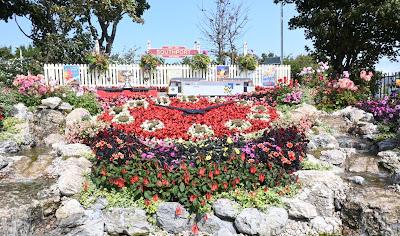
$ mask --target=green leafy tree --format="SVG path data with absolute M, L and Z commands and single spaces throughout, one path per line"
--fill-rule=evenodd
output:
M 310 39 L 313 43 L 313 49 L 306 48 L 321 61 L 328 59 L 335 72 L 340 73 L 345 70 L 351 71 L 356 73 L 362 68 L 373 69 L 379 59 L 385 56 L 393 60 L 400 54 L 400 1 L 396 0 L 339 0 L 331 1 L 309 0 L 275 0 L 275 3 L 281 2 L 294 4 L 299 14 L 290 19 L 289 23 L 290 29 L 304 28 L 306 39 Z
M 303 77 L 298 74 L 303 70 L 304 67 L 311 67 L 315 68 L 316 66 L 316 62 L 314 58 L 312 56 L 308 55 L 299 55 L 296 57 L 286 57 L 283 62 L 284 65 L 290 65 L 291 67 L 291 78 L 299 81 L 300 83 L 302 79 L 302 78 Z

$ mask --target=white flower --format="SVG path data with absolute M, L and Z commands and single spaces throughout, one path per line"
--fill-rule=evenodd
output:
M 116 107 L 112 107 L 111 111 L 108 113 L 111 115 L 116 115 L 123 112 L 128 113 L 130 112 L 127 109 L 127 107 L 115 106 Z
M 249 106 L 253 105 L 254 102 L 249 100 L 241 100 L 237 102 L 239 105 L 244 106 Z
M 251 127 L 251 123 L 247 121 L 240 119 L 234 119 L 226 122 L 225 125 L 229 130 L 237 130 L 242 131 L 247 129 Z
M 164 127 L 164 123 L 159 120 L 153 119 L 155 120 L 148 120 L 144 121 L 141 125 L 141 128 L 149 132 L 153 132 L 159 129 L 165 128 Z
M 268 108 L 266 106 L 262 105 L 256 105 L 258 106 L 253 106 L 251 109 L 251 111 L 256 112 L 267 112 L 268 110 Z
M 155 102 L 155 104 L 168 106 L 168 104 L 169 106 L 171 102 L 169 98 L 167 97 L 159 97 L 151 99 Z
M 125 124 L 133 122 L 134 120 L 133 116 L 131 116 L 129 112 L 125 111 L 126 112 L 122 112 L 114 116 L 112 120 L 113 123 Z
M 263 113 L 249 113 L 247 116 L 248 119 L 255 119 L 259 120 L 268 121 L 270 120 L 270 118 L 269 114 Z
M 199 101 L 199 98 L 195 96 L 181 96 L 177 98 L 182 102 L 188 102 L 195 103 Z
M 214 132 L 210 126 L 198 124 L 194 124 L 190 127 L 189 128 L 187 133 L 193 137 L 198 138 L 210 137 L 214 135 Z
M 226 102 L 226 99 L 222 97 L 211 97 L 213 98 L 209 98 L 209 102 L 214 103 L 221 103 Z
M 146 109 L 148 107 L 149 103 L 144 99 L 141 99 L 137 100 L 131 100 L 127 101 L 125 105 L 124 106 L 126 109 L 131 108 L 144 107 Z

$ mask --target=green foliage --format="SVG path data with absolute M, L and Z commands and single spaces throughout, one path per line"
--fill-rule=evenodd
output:
M 335 72 L 340 73 L 346 70 L 356 74 L 362 69 L 373 69 L 378 60 L 384 56 L 388 57 L 394 60 L 399 56 L 400 50 L 398 46 L 398 35 L 400 35 L 400 13 L 400 1 L 386 0 L 372 0 L 346 1 L 293 0 L 275 0 L 275 2 L 293 3 L 298 11 L 298 15 L 289 20 L 290 29 L 305 28 L 305 37 L 313 42 L 313 47 L 312 54 L 322 61 L 329 61 Z
M 0 58 L 0 83 L 2 83 L 10 87 L 15 79 L 16 75 L 27 75 L 29 71 L 32 74 L 39 74 L 43 73 L 43 67 L 42 63 L 32 58 L 25 58 L 21 59 L 15 58 L 7 60 L 3 59 Z
M 22 123 L 22 121 L 16 118 L 12 117 L 7 117 L 2 121 L 3 125 L 2 129 L 0 133 L 0 141 L 8 140 L 12 138 L 16 135 L 20 133 L 20 130 L 16 128 L 16 124 L 17 125 Z M 14 140 L 17 141 L 18 143 L 18 140 Z
M 211 62 L 211 60 L 209 56 L 204 54 L 196 54 L 191 58 L 187 57 L 183 59 L 182 64 L 184 64 L 188 65 L 194 70 L 205 70 Z
M 14 89 L 6 87 L 3 86 L 5 85 L 0 84 L 0 106 L 3 110 L 3 115 L 7 117 L 13 106 L 13 105 L 18 103 L 19 101 L 19 96 L 18 92 Z
M 238 62 L 239 66 L 242 70 L 248 70 L 252 71 L 256 69 L 258 65 L 258 61 L 257 61 L 256 57 L 251 54 L 246 54 L 248 55 L 241 56 L 238 58 Z
M 355 105 L 359 101 L 364 100 L 368 97 L 368 93 L 360 89 L 359 91 L 353 92 L 355 91 L 345 90 L 343 91 L 326 88 L 326 89 L 321 88 L 318 92 L 315 98 L 315 104 L 318 109 L 328 111 L 332 111 L 343 108 L 350 105 Z
M 78 96 L 77 93 L 70 88 L 68 87 L 63 87 L 54 91 L 51 95 L 52 96 L 56 96 L 62 98 L 63 101 L 68 103 L 76 108 L 84 108 L 86 109 L 93 115 L 99 114 L 102 110 L 100 104 L 98 103 L 96 95 L 94 93 L 88 92 L 83 93 L 81 96 Z
M 397 124 L 394 124 L 390 122 L 387 123 L 379 122 L 378 125 L 379 134 L 378 135 L 374 137 L 374 141 L 377 142 L 383 141 L 389 139 L 393 139 L 397 137 L 398 136 L 396 132 Z
M 300 83 L 302 83 L 302 79 L 303 77 L 299 75 L 301 71 L 302 71 L 304 67 L 309 67 L 307 66 L 315 67 L 317 66 L 313 57 L 309 55 L 300 55 L 296 57 L 286 57 L 283 62 L 284 65 L 290 65 L 291 67 L 291 78 L 298 81 Z
M 304 170 L 331 170 L 332 168 L 331 166 L 327 164 L 323 164 L 314 162 L 307 160 L 306 160 L 301 163 L 301 168 Z
M 163 61 L 159 58 L 150 54 L 146 54 L 142 56 L 140 62 L 140 66 L 143 70 L 148 72 L 153 71 L 157 68 L 157 66 L 161 64 L 162 62 Z
M 114 64 L 135 64 L 136 62 L 136 56 L 138 48 L 132 48 L 127 51 L 128 52 L 122 53 L 118 53 L 112 54 L 110 58 L 110 62 Z
M 86 60 L 89 65 L 90 70 L 92 70 L 100 72 L 105 72 L 108 70 L 109 66 L 109 58 L 107 55 L 101 54 L 97 54 L 91 53 L 86 56 Z

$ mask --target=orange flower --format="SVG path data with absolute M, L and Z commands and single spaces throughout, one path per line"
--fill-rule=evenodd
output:
M 259 174 L 259 180 L 262 184 L 263 183 L 265 179 L 265 175 L 263 174 Z
M 293 147 L 293 143 L 289 142 L 285 145 L 290 149 Z
M 133 184 L 139 181 L 139 176 L 133 176 L 132 178 L 131 176 L 130 183 Z
M 179 206 L 177 206 L 175 210 L 175 216 L 179 216 L 183 214 L 183 211 L 181 207 Z
M 213 183 L 211 187 L 211 191 L 215 191 L 218 190 L 218 184 L 217 183 Z
M 205 176 L 205 173 L 206 169 L 204 168 L 200 168 L 198 174 L 203 177 Z
M 255 174 L 257 171 L 256 167 L 255 166 L 251 166 L 249 170 L 251 174 Z
M 154 202 L 156 202 L 160 199 L 159 198 L 157 194 L 152 197 L 152 198 Z

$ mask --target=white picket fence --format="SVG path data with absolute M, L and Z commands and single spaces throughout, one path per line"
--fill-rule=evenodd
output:
M 199 71 L 193 70 L 187 65 L 164 65 L 158 66 L 151 76 L 145 75 L 142 69 L 137 64 L 125 65 L 110 65 L 108 70 L 106 72 L 100 73 L 90 70 L 88 65 L 83 64 L 79 64 L 80 85 L 85 86 L 99 86 L 103 87 L 120 86 L 124 84 L 125 78 L 125 73 L 129 72 L 130 84 L 133 86 L 141 86 L 146 87 L 150 86 L 163 87 L 167 87 L 171 78 L 204 78 L 210 81 L 217 81 L 217 65 L 212 65 L 207 68 L 209 69 Z M 260 65 L 253 71 L 241 71 L 237 65 L 229 65 L 229 78 L 252 78 L 255 85 L 262 86 L 262 81 L 264 77 L 274 75 L 275 80 L 287 78 L 288 84 L 291 78 L 291 69 L 289 65 Z M 45 78 L 48 83 L 52 82 L 58 85 L 65 85 L 67 84 L 64 77 L 64 64 L 44 64 L 44 74 Z

